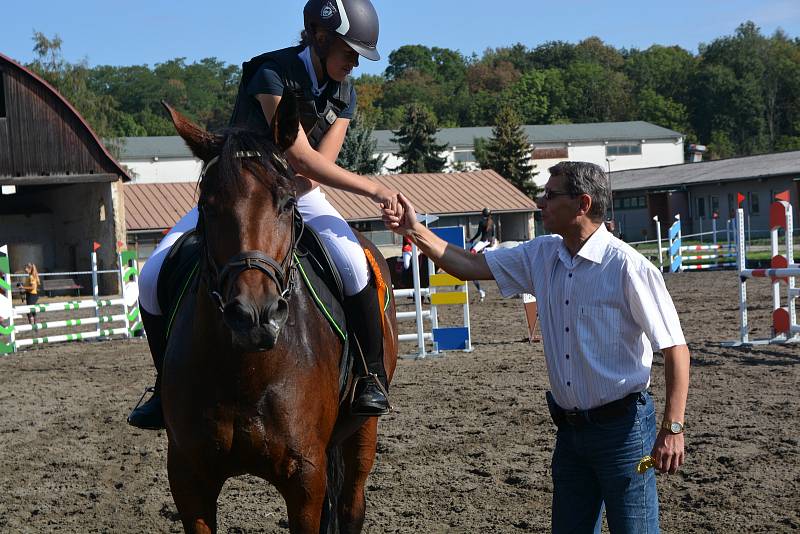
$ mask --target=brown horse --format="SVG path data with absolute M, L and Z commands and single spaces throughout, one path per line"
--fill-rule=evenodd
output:
M 205 166 L 200 184 L 198 229 L 203 243 L 196 291 L 183 298 L 174 315 L 163 371 L 162 398 L 168 437 L 168 467 L 170 488 L 186 532 L 216 532 L 217 497 L 226 479 L 249 472 L 272 483 L 285 499 L 291 533 L 361 532 L 365 511 L 365 483 L 376 456 L 377 418 L 353 418 L 348 413 L 348 403 L 340 401 L 339 372 L 342 345 L 297 276 L 294 255 L 295 180 L 280 153 L 293 143 L 299 130 L 295 99 L 285 96 L 277 110 L 272 140 L 234 129 L 218 136 L 204 131 L 167 106 L 177 131 Z M 386 309 L 384 351 L 387 374 L 391 380 L 397 355 L 394 301 Z M 390 280 L 386 263 L 372 245 L 362 241 L 379 261 L 383 280 Z

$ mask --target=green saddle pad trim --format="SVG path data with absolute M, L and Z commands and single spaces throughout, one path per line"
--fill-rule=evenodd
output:
M 293 252 L 294 261 L 312 297 L 331 325 L 336 333 L 341 338 L 343 342 L 347 340 L 347 334 L 335 320 L 317 294 L 306 273 L 297 255 Z
M 168 324 L 166 334 L 167 339 L 169 339 L 171 330 L 174 320 L 176 313 L 190 283 L 193 279 L 196 272 L 199 266 L 199 260 L 198 260 L 184 282 L 184 283 L 178 298 L 175 303 L 172 307 Z

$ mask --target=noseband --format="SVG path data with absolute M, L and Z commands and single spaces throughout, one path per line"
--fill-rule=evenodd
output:
M 279 299 L 288 304 L 295 283 L 296 273 L 295 250 L 302 234 L 303 223 L 296 206 L 292 207 L 291 238 L 292 246 L 280 263 L 275 259 L 259 250 L 243 251 L 231 257 L 220 270 L 210 253 L 207 239 L 205 210 L 203 205 L 198 205 L 199 216 L 198 227 L 201 232 L 207 268 L 206 282 L 209 294 L 222 313 L 227 303 L 223 295 L 227 295 L 226 288 L 246 270 L 257 270 L 264 274 L 274 283 L 280 294 Z M 258 158 L 263 155 L 257 151 L 239 151 L 234 153 L 235 158 Z M 202 179 L 210 167 L 219 161 L 218 155 L 203 166 L 200 178 Z M 275 153 L 272 158 L 277 167 L 286 170 L 287 163 Z M 300 232 L 296 235 L 295 229 L 299 224 Z

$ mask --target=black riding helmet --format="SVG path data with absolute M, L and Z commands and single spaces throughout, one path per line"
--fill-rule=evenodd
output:
M 489 208 L 483 208 L 482 212 L 482 216 L 487 217 L 491 214 L 491 212 Z
M 376 61 L 380 59 L 380 55 L 376 48 L 379 34 L 379 23 L 377 14 L 370 0 L 309 0 L 304 7 L 304 25 L 306 31 L 313 40 L 314 28 L 321 28 L 329 31 L 337 35 L 359 54 L 369 60 Z

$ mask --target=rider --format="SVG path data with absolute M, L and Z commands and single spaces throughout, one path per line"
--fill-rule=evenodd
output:
M 484 207 L 482 211 L 482 218 L 473 237 L 468 240 L 471 243 L 470 252 L 476 254 L 482 252 L 486 247 L 491 246 L 495 235 L 495 231 L 494 222 L 489 208 Z M 479 293 L 480 301 L 483 302 L 486 295 L 485 291 L 481 287 L 479 281 L 475 280 L 473 282 Z M 479 241 L 475 242 L 476 238 Z
M 373 417 L 387 413 L 390 407 L 387 395 L 388 384 L 383 361 L 382 312 L 375 285 L 371 279 L 366 256 L 353 231 L 320 190 L 319 183 L 365 196 L 382 206 L 398 207 L 397 193 L 378 183 L 345 170 L 335 164 L 356 106 L 356 93 L 349 75 L 361 56 L 374 61 L 380 58 L 377 48 L 379 25 L 377 14 L 369 0 L 309 0 L 304 7 L 304 26 L 300 45 L 263 54 L 245 63 L 231 125 L 266 132 L 284 92 L 290 91 L 297 97 L 302 133 L 284 153 L 299 177 L 298 190 L 309 190 L 298 199 L 298 209 L 305 223 L 318 232 L 341 274 L 345 296 L 345 312 L 351 320 L 351 329 L 366 360 L 366 370 L 356 357 L 357 373 L 370 379 L 359 380 L 350 413 Z M 165 322 L 157 301 L 156 282 L 161 265 L 170 247 L 182 234 L 196 226 L 198 213 L 196 208 L 179 221 L 146 262 L 140 277 L 140 305 L 156 370 L 160 372 L 165 350 Z M 163 428 L 158 374 L 152 398 L 135 409 L 128 418 L 130 424 L 143 428 Z

